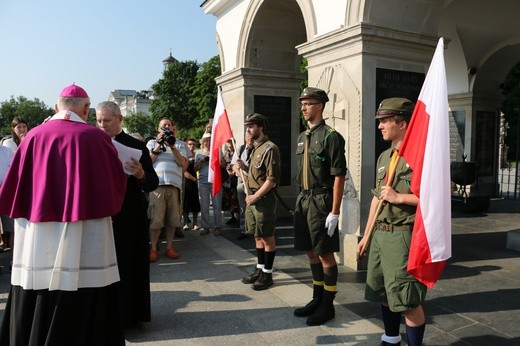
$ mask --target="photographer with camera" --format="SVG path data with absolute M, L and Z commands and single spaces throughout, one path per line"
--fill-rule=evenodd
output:
M 159 239 L 161 228 L 166 227 L 166 239 L 167 243 L 165 256 L 171 259 L 176 259 L 180 257 L 171 246 L 174 238 L 176 228 L 180 228 L 180 220 L 182 212 L 182 197 L 183 173 L 187 168 L 189 163 L 187 159 L 190 155 L 185 142 L 175 139 L 176 129 L 175 125 L 169 118 L 162 118 L 159 123 L 157 137 L 147 143 L 147 147 L 150 151 L 151 159 L 155 170 L 159 178 L 159 187 L 154 191 L 149 194 L 149 202 L 148 215 L 150 219 L 150 241 L 151 245 L 150 254 L 150 262 L 157 262 L 157 244 Z

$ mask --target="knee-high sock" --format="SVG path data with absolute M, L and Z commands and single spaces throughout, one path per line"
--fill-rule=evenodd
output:
M 385 330 L 385 334 L 390 337 L 399 336 L 399 332 L 401 321 L 402 312 L 392 312 L 388 306 L 381 304 L 381 309 L 384 326 Z
M 338 269 L 337 265 L 335 265 L 331 267 L 325 267 L 323 268 L 324 276 L 324 288 L 326 291 L 335 292 L 337 291 L 337 287 Z
M 417 327 L 411 327 L 407 325 L 406 324 L 407 344 L 410 346 L 422 345 L 423 338 L 425 329 L 425 324 L 422 325 Z
M 272 273 L 273 263 L 274 265 L 274 259 L 276 254 L 276 250 L 274 251 L 265 251 L 265 265 L 263 271 L 267 273 Z
M 257 259 L 257 263 L 260 265 L 264 265 L 265 263 L 265 249 L 263 248 L 256 248 Z
M 321 262 L 319 263 L 311 263 L 310 266 L 314 285 L 318 285 L 322 286 L 324 283 L 324 270 L 322 265 Z

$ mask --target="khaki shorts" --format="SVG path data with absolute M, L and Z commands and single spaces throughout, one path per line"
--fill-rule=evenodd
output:
M 148 217 L 150 220 L 150 229 L 162 229 L 163 227 L 172 228 L 180 227 L 180 219 L 182 211 L 181 192 L 179 188 L 169 185 L 158 186 L 157 189 L 149 193 L 149 198 Z
M 332 192 L 311 196 L 300 193 L 297 198 L 294 214 L 294 244 L 295 250 L 304 251 L 312 251 L 315 256 L 323 255 L 340 251 L 339 232 L 337 229 L 332 237 L 328 236 L 325 226 L 326 219 L 329 213 L 332 209 Z
M 246 227 L 247 233 L 254 235 L 254 237 L 271 237 L 275 235 L 276 221 L 276 206 L 277 202 L 276 197 L 273 191 L 270 191 L 258 201 L 254 204 L 246 206 L 245 217 Z
M 416 278 L 407 273 L 407 264 L 412 232 L 399 230 L 391 231 L 386 231 L 375 228 L 370 246 L 367 269 L 367 274 L 365 294 L 365 298 L 370 301 L 381 302 L 387 301 L 391 311 L 396 312 L 402 312 L 408 309 L 417 307 L 423 303 L 426 297 L 427 289 L 425 285 L 416 280 Z

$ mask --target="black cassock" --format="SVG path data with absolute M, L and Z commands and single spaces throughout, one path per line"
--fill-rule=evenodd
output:
M 126 146 L 141 150 L 142 154 L 139 160 L 145 172 L 145 177 L 142 181 L 133 176 L 127 176 L 127 187 L 122 208 L 119 214 L 112 216 L 117 258 L 121 282 L 120 302 L 123 325 L 126 329 L 134 326 L 139 322 L 147 322 L 151 320 L 150 299 L 150 286 L 149 237 L 149 220 L 147 216 L 147 202 L 144 194 L 155 190 L 158 185 L 158 177 L 153 167 L 149 152 L 145 143 L 123 132 L 114 137 L 116 141 Z

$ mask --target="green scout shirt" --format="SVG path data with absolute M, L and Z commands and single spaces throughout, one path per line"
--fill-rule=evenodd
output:
M 335 176 L 345 176 L 347 171 L 346 167 L 345 150 L 345 141 L 342 135 L 329 126 L 322 120 L 319 124 L 308 130 L 303 132 L 299 135 L 296 152 L 298 159 L 298 163 L 299 169 L 297 177 L 299 184 L 303 189 L 303 165 L 306 141 L 306 137 L 309 136 L 309 145 L 308 155 L 309 168 L 308 177 L 309 189 L 324 187 L 333 188 Z
M 416 211 L 416 206 L 414 206 L 403 204 L 397 204 L 385 203 L 376 221 L 397 226 L 408 225 L 413 225 Z M 403 157 L 400 157 L 397 166 L 392 186 L 397 193 L 411 194 L 410 186 L 412 175 L 412 170 Z M 380 155 L 377 162 L 376 181 L 376 187 L 371 191 L 378 199 L 380 196 L 381 187 L 386 185 L 386 180 L 387 172 L 393 151 L 393 148 L 389 148 Z
M 256 143 L 251 153 L 249 166 L 249 170 L 247 179 L 249 188 L 256 190 L 258 189 L 268 180 L 274 183 L 278 186 L 279 184 L 281 173 L 280 156 L 278 147 L 266 137 L 261 143 Z

